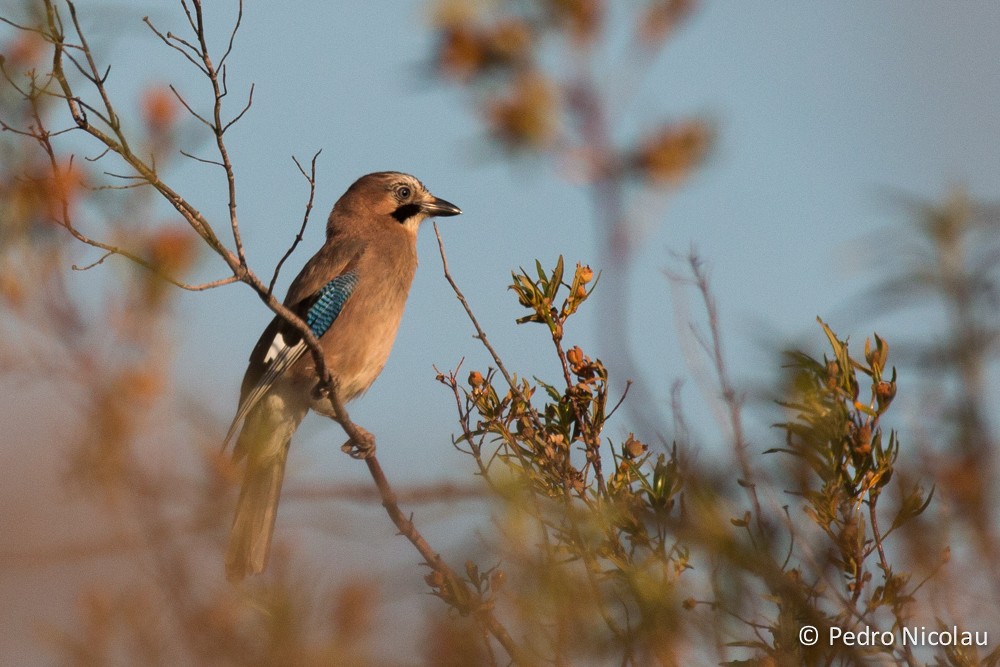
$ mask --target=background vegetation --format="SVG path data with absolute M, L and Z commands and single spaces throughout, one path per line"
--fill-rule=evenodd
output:
M 997 403 L 988 373 L 995 354 L 1000 214 L 957 190 L 942 203 L 905 201 L 912 224 L 898 232 L 865 307 L 881 312 L 904 306 L 931 307 L 949 326 L 946 339 L 921 338 L 922 331 L 892 332 L 846 334 L 818 321 L 812 353 L 789 349 L 776 362 L 782 380 L 763 392 L 781 408 L 769 443 L 751 443 L 744 422 L 748 393 L 736 387 L 708 274 L 696 253 L 673 263 L 665 283 L 701 301 L 694 327 L 708 382 L 721 397 L 723 437 L 704 455 L 683 437 L 667 439 L 655 427 L 644 361 L 663 341 L 633 351 L 627 341 L 629 273 L 638 237 L 636 211 L 654 207 L 699 168 L 712 146 L 714 125 L 698 115 L 657 125 L 624 142 L 607 93 L 595 73 L 610 9 L 593 0 L 439 4 L 432 16 L 437 48 L 427 57 L 439 82 L 460 89 L 493 146 L 515 162 L 531 156 L 568 173 L 592 201 L 599 249 L 591 265 L 570 260 L 512 266 L 510 296 L 523 310 L 517 322 L 554 361 L 543 369 L 511 367 L 493 347 L 440 249 L 446 276 L 490 358 L 484 367 L 440 368 L 437 377 L 456 412 L 452 456 L 475 471 L 466 485 L 404 486 L 402 476 L 369 460 L 372 486 L 341 493 L 386 508 L 378 519 L 415 548 L 409 579 L 422 579 L 434 600 L 386 627 L 384 607 L 397 596 L 374 567 L 365 577 L 335 576 L 366 567 L 280 553 L 266 575 L 235 589 L 222 577 L 221 554 L 239 473 L 217 447 L 223 424 L 171 383 L 174 302 L 181 290 L 248 289 L 286 318 L 274 286 L 279 273 L 251 266 L 242 246 L 229 132 L 252 107 L 253 89 L 238 101 L 226 67 L 240 19 L 223 38 L 205 26 L 199 0 L 181 0 L 174 24 L 145 26 L 204 81 L 196 99 L 168 85 L 148 87 L 133 118 L 109 90 L 109 63 L 99 61 L 73 3 L 44 0 L 5 16 L 0 151 L 0 291 L 4 316 L 0 360 L 14 410 L 18 392 L 50 394 L 52 413 L 73 412 L 73 428 L 45 434 L 59 443 L 66 501 L 85 499 L 88 509 L 62 517 L 103 527 L 85 544 L 61 542 L 54 526 L 12 526 L 0 554 L 7 578 L 40 568 L 73 590 L 79 605 L 69 625 L 39 619 L 32 659 L 72 664 L 828 664 L 994 665 L 1000 581 L 991 408 Z M 680 0 L 636 4 L 628 72 L 637 77 L 682 25 L 692 7 Z M 163 166 L 179 159 L 210 166 L 224 175 L 227 218 L 211 219 L 165 179 Z M 474 498 L 450 530 L 475 529 L 475 541 L 453 552 L 439 548 L 409 506 Z M 596 289 L 605 292 L 599 315 L 614 364 L 577 345 L 576 317 Z M 912 647 L 898 640 L 902 627 L 988 632 L 987 646 Z M 803 644 L 798 633 L 805 626 L 894 633 L 890 645 Z M 926 385 L 926 421 L 900 430 L 893 399 Z M 312 214 L 316 159 L 303 161 L 303 228 Z M 202 264 L 226 267 L 224 278 L 187 282 Z M 15 451 L 32 446 L 12 433 L 8 474 L 23 475 Z M 607 423 L 616 412 L 632 433 L 621 437 Z M 125 562 L 146 575 L 138 579 L 115 576 Z M 165 201 L 173 211 L 169 222 L 151 213 Z M 324 489 L 313 502 L 332 503 L 338 492 Z M 90 246 L 89 264 L 74 264 L 82 246 Z M 330 425 L 330 443 L 340 445 L 341 427 Z

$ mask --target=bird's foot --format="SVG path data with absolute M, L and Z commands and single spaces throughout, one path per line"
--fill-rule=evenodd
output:
M 341 448 L 343 452 L 356 459 L 363 460 L 374 456 L 376 449 L 374 436 L 369 432 L 359 426 L 355 425 L 359 433 L 360 438 L 353 438 L 347 441 Z

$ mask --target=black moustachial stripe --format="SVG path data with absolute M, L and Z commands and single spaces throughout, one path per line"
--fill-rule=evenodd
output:
M 401 224 L 405 222 L 421 211 L 420 205 L 411 203 L 412 204 L 405 204 L 398 207 L 396 209 L 391 215 Z

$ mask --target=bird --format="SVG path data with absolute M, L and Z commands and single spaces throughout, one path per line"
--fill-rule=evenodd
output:
M 357 179 L 335 203 L 327 221 L 325 242 L 289 286 L 284 305 L 304 321 L 316 337 L 340 399 L 344 404 L 364 393 L 382 371 L 394 342 L 417 265 L 416 239 L 419 226 L 427 218 L 462 214 L 458 206 L 432 195 L 417 178 L 399 171 L 370 173 Z M 243 380 L 237 412 L 223 442 L 225 450 L 238 431 L 233 460 L 244 463 L 243 476 L 225 559 L 226 578 L 235 583 L 264 570 L 268 560 L 291 438 L 310 409 L 325 416 L 335 417 L 329 395 L 317 390 L 319 382 L 312 355 L 300 333 L 279 315 L 274 317 L 252 350 Z

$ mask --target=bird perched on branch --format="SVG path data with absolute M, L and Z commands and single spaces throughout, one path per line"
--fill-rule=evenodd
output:
M 326 241 L 293 281 L 283 304 L 302 319 L 317 338 L 340 400 L 346 403 L 367 390 L 383 368 L 396 335 L 417 264 L 416 237 L 420 223 L 428 217 L 460 215 L 460 208 L 434 196 L 413 176 L 396 172 L 379 172 L 360 177 L 335 204 L 328 219 Z M 329 417 L 335 414 L 328 394 L 316 391 L 319 382 L 312 354 L 299 332 L 279 315 L 275 317 L 254 346 L 243 382 L 238 410 L 224 442 L 226 447 L 239 429 L 233 457 L 245 461 L 245 471 L 226 556 L 227 577 L 235 581 L 262 571 L 267 562 L 291 437 L 310 408 Z

